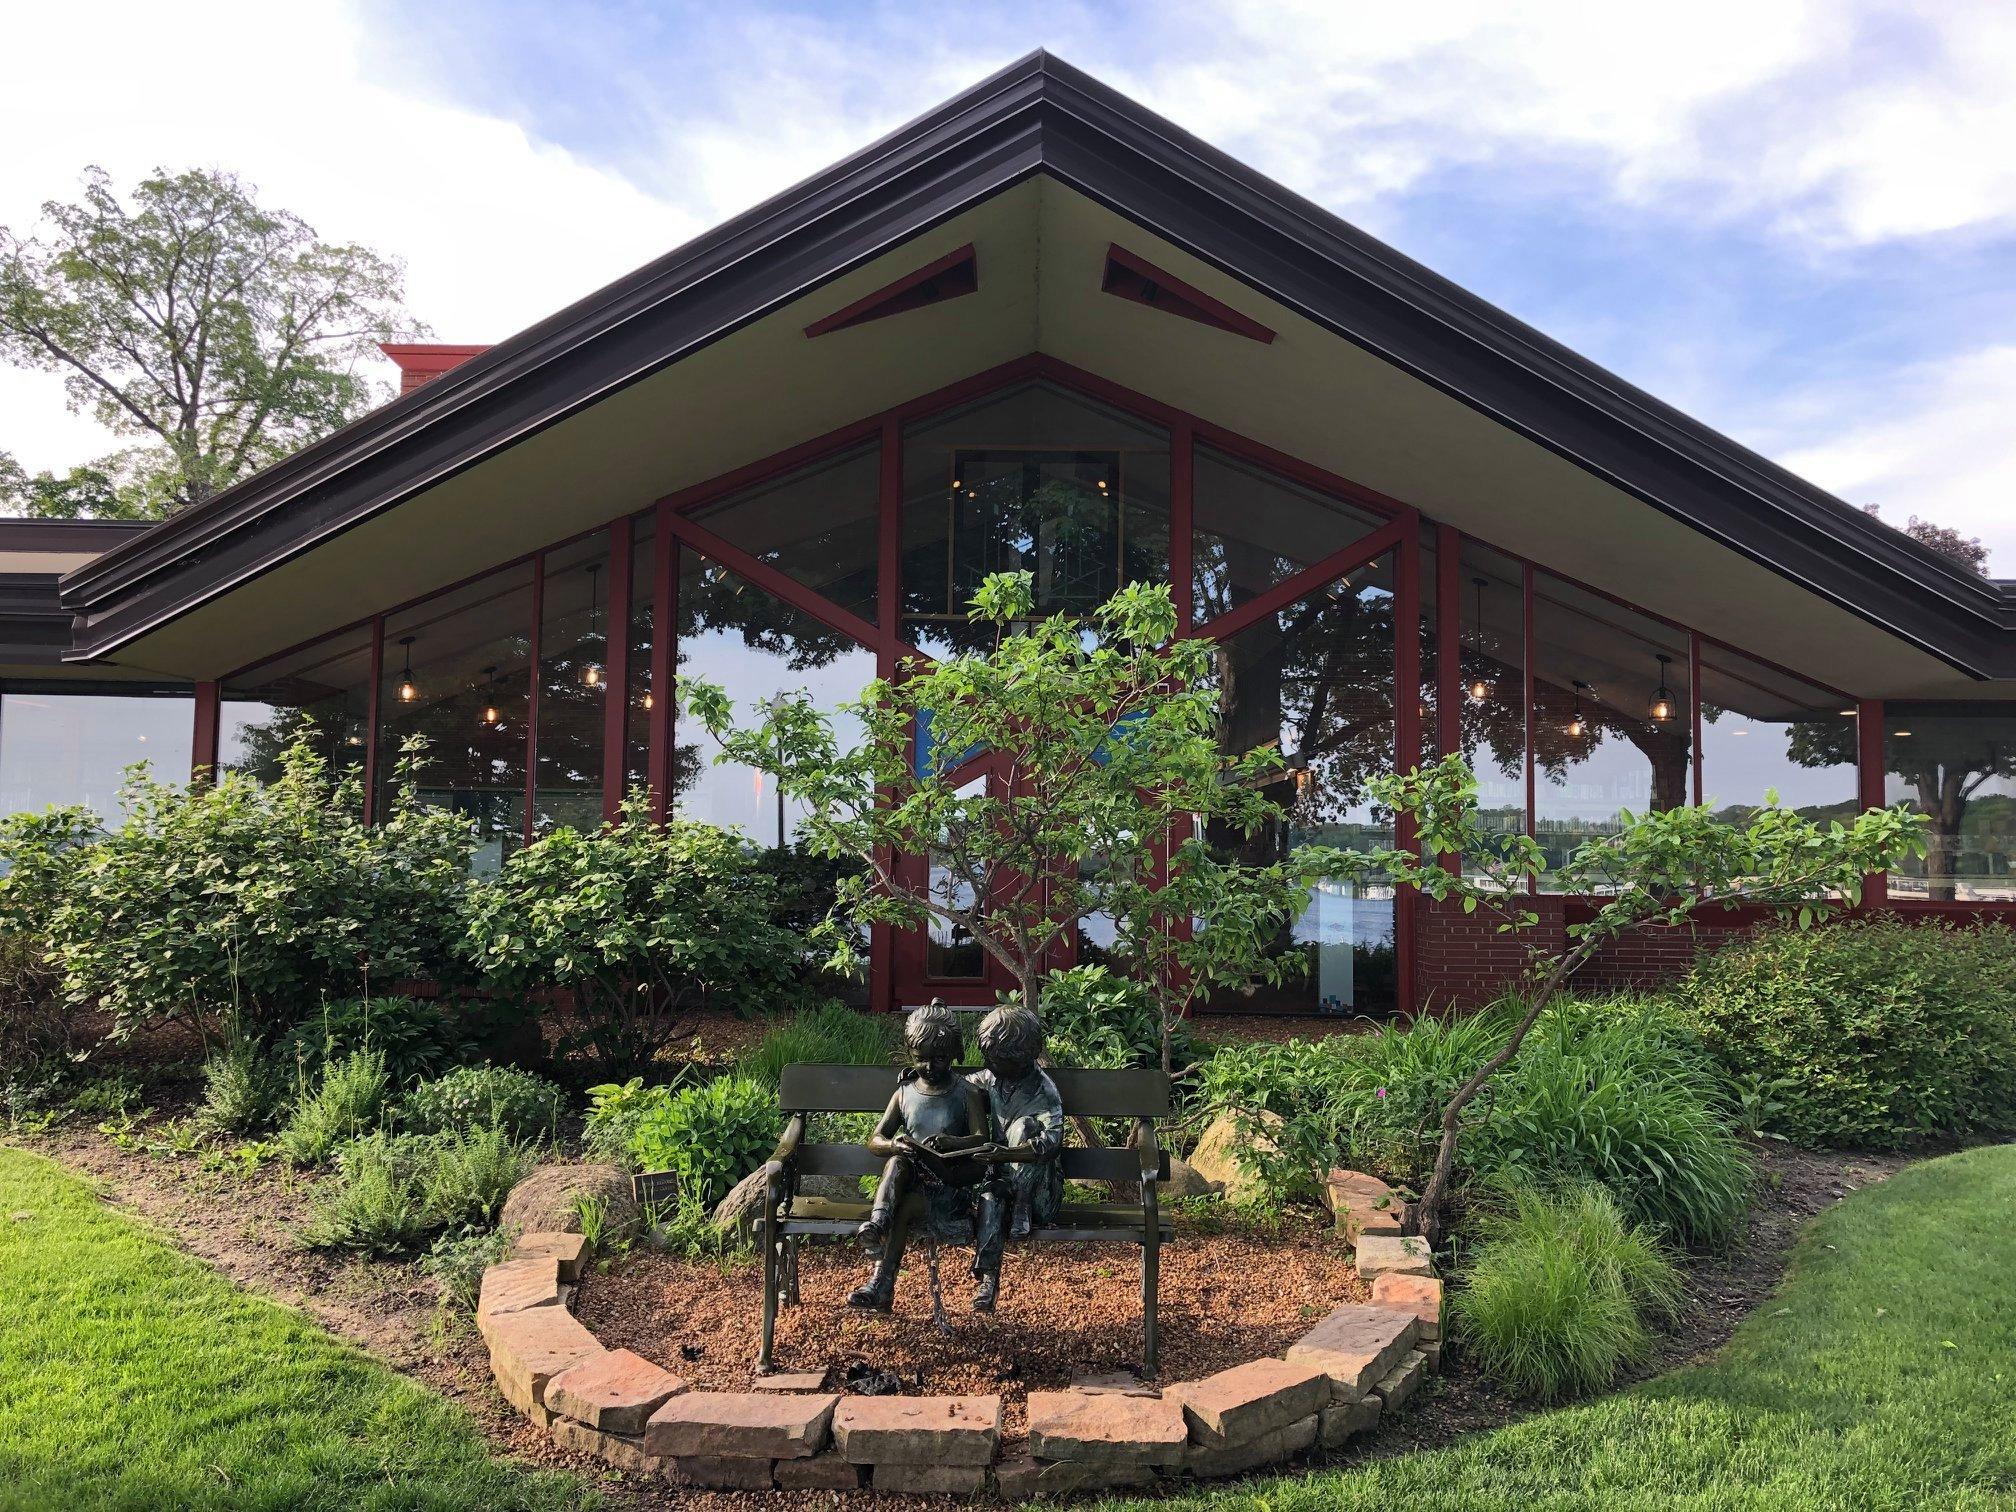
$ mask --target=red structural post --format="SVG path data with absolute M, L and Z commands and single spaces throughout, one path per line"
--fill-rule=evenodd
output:
M 1195 615 L 1193 572 L 1194 522 L 1195 431 L 1188 419 L 1179 419 L 1170 430 L 1170 578 L 1180 635 L 1188 635 L 1194 627 Z
M 901 607 L 901 520 L 903 485 L 902 424 L 897 417 L 885 417 L 879 432 L 877 564 L 877 675 L 892 680 L 897 674 L 902 642 Z M 869 958 L 870 1010 L 890 1012 L 898 1007 L 895 976 L 896 941 L 893 927 L 882 922 L 870 925 Z M 881 858 L 885 866 L 892 860 L 886 849 Z
M 1462 751 L 1460 700 L 1463 696 L 1461 673 L 1461 536 L 1452 526 L 1437 525 L 1437 627 L 1436 700 L 1439 754 L 1445 757 Z M 1445 854 L 1441 859 L 1445 869 L 1454 873 L 1461 867 L 1461 855 Z
M 206 781 L 214 778 L 219 749 L 220 694 L 218 682 L 214 681 L 198 681 L 194 688 L 194 710 L 191 758 L 191 781 Z
M 1858 779 L 1860 803 L 1864 809 L 1883 807 L 1885 802 L 1885 708 L 1883 700 L 1863 699 L 1858 702 L 1856 710 L 1858 742 Z M 1874 873 L 1865 879 L 1864 906 L 1879 907 L 1888 902 L 1887 873 Z
M 522 832 L 524 844 L 530 845 L 534 837 L 534 816 L 536 797 L 544 578 L 544 553 L 533 559 L 533 569 L 528 657 L 529 677 L 525 746 L 524 811 Z
M 1536 835 L 1535 691 L 1534 568 L 1529 561 L 1522 564 L 1522 675 L 1524 702 L 1524 728 L 1525 832 L 1529 839 Z M 1528 877 L 1528 892 L 1537 891 L 1537 879 Z
M 1692 778 L 1692 802 L 1697 806 L 1705 802 L 1702 741 L 1703 733 L 1701 686 L 1701 641 L 1698 633 L 1689 631 L 1689 670 Z

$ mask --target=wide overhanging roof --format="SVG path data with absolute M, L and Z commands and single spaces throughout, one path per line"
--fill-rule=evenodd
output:
M 1979 578 L 1644 394 L 1051 56 L 1037 52 L 839 164 L 217 497 L 112 550 L 63 579 L 62 601 L 76 616 L 73 657 L 206 678 L 881 409 L 1032 352 L 1043 352 L 1353 478 L 1497 544 L 1864 696 L 1964 691 L 1971 679 L 2016 676 L 2016 610 L 2000 585 Z M 1266 345 L 1100 293 L 1107 249 L 1117 243 L 1279 333 Z M 970 242 L 980 258 L 979 293 L 813 339 L 803 328 L 898 276 Z

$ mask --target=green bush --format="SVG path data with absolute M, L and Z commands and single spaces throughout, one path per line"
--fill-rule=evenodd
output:
M 286 1082 L 280 1066 L 247 1036 L 234 1036 L 224 1047 L 209 1054 L 203 1066 L 204 1096 L 196 1118 L 204 1128 L 219 1133 L 242 1134 L 266 1126 L 284 1101 Z
M 324 1003 L 314 1014 L 299 1021 L 276 1039 L 272 1054 L 283 1064 L 313 1075 L 327 1062 L 368 1048 L 381 1054 L 394 1084 L 402 1087 L 422 1078 L 438 1076 L 466 1056 L 469 1046 L 452 1012 L 436 1001 L 399 996 L 342 998 Z
M 470 1225 L 437 1237 L 420 1264 L 421 1271 L 435 1282 L 443 1303 L 473 1314 L 478 1304 L 483 1273 L 504 1258 L 510 1247 L 510 1236 L 501 1229 Z
M 506 992 L 564 988 L 562 1052 L 584 1052 L 618 1075 L 647 1067 L 678 1033 L 688 1012 L 703 1007 L 741 1011 L 763 1010 L 795 984 L 804 953 L 799 938 L 774 924 L 775 886 L 738 835 L 684 819 L 656 825 L 636 798 L 617 821 L 589 834 L 558 828 L 512 856 L 493 882 L 473 892 L 466 943 L 493 987 Z
M 565 1097 L 560 1088 L 543 1077 L 514 1068 L 490 1066 L 465 1066 L 414 1087 L 401 1102 L 401 1114 L 406 1128 L 417 1133 L 435 1133 L 481 1128 L 499 1128 L 516 1140 L 551 1140 L 556 1135 Z
M 1893 918 L 1840 922 L 1818 930 L 1765 929 L 1700 959 L 1678 994 L 1694 1017 L 1707 1048 L 1754 1099 L 1753 1117 L 1764 1128 L 1802 1145 L 1893 1147 L 1925 1134 L 2016 1130 L 2016 933 L 2003 926 L 1912 925 Z
M 648 1111 L 664 1106 L 684 1082 L 687 1074 L 684 1067 L 671 1083 L 646 1086 L 642 1077 L 634 1077 L 623 1083 L 609 1083 L 590 1087 L 587 1092 L 589 1107 L 584 1120 L 583 1143 L 589 1154 L 632 1171 L 638 1169 L 633 1151 L 637 1126 Z
M 1039 986 L 1040 1014 L 1046 1028 L 1047 1058 L 1056 1065 L 1106 1069 L 1161 1066 L 1161 1010 L 1146 987 L 1099 964 L 1050 971 Z M 1172 1065 L 1179 1070 L 1195 1057 L 1195 1042 L 1186 1024 L 1175 1024 L 1171 1036 Z
M 895 1016 L 867 1014 L 833 1001 L 791 1017 L 774 1021 L 762 1038 L 737 1058 L 736 1070 L 775 1089 L 785 1066 L 793 1064 L 892 1064 L 897 1037 Z
M 1601 1187 L 1583 1186 L 1550 1193 L 1526 1186 L 1512 1190 L 1510 1212 L 1488 1217 L 1464 1287 L 1452 1297 L 1451 1314 L 1457 1335 L 1484 1370 L 1519 1393 L 1550 1401 L 1607 1386 L 1621 1370 L 1646 1358 L 1652 1344 L 1645 1315 L 1675 1316 L 1683 1294 L 1676 1266 L 1646 1229 L 1628 1223 L 1615 1199 Z
M 682 1089 L 645 1107 L 632 1128 L 629 1153 L 636 1169 L 675 1173 L 682 1197 L 713 1206 L 743 1177 L 760 1165 L 774 1147 L 782 1123 L 774 1089 L 751 1076 L 732 1074 Z
M 0 1073 L 20 1072 L 35 1066 L 61 1065 L 72 1048 L 74 1019 L 81 1005 L 64 990 L 63 973 L 49 930 L 55 908 L 71 891 L 84 858 L 101 833 L 97 819 L 81 807 L 51 808 L 38 812 L 15 813 L 0 819 Z
M 344 1144 L 336 1153 L 334 1173 L 319 1187 L 303 1236 L 311 1246 L 387 1254 L 410 1250 L 429 1235 L 453 1228 L 492 1225 L 510 1189 L 532 1165 L 533 1153 L 499 1129 L 476 1129 L 433 1135 L 395 1134 L 379 1130 Z
M 298 1166 L 324 1163 L 344 1143 L 358 1137 L 378 1121 L 392 1090 L 382 1054 L 366 1049 L 327 1064 L 312 1091 L 304 1088 L 277 1140 L 283 1154 Z

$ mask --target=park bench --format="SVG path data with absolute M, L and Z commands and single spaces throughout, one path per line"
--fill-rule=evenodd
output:
M 803 1238 L 850 1236 L 869 1214 L 870 1201 L 799 1196 L 798 1181 L 808 1175 L 855 1177 L 879 1175 L 883 1163 L 861 1144 L 807 1142 L 807 1119 L 820 1113 L 882 1113 L 897 1085 L 895 1067 L 795 1064 L 783 1069 L 779 1102 L 788 1122 L 768 1166 L 762 1228 L 764 1290 L 760 1368 L 770 1369 L 778 1302 L 797 1303 L 797 1248 Z M 1155 1120 L 1169 1115 L 1170 1079 L 1161 1071 L 1048 1068 L 1069 1118 L 1132 1118 L 1135 1131 L 1133 1147 L 1066 1147 L 1060 1155 L 1064 1179 L 1138 1191 L 1138 1200 L 1063 1204 L 1056 1224 L 1033 1230 L 1030 1242 L 1129 1242 L 1142 1246 L 1143 1370 L 1153 1376 L 1157 1365 L 1157 1294 L 1160 1245 L 1172 1237 L 1171 1224 L 1158 1210 L 1156 1184 L 1168 1178 L 1168 1163 L 1156 1140 Z

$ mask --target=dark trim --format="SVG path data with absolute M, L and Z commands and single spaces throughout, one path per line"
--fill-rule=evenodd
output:
M 1858 791 L 1864 810 L 1884 807 L 1886 797 L 1885 766 L 1886 709 L 1884 701 L 1864 699 L 1857 702 Z M 1873 873 L 1864 879 L 1864 906 L 1879 907 L 1888 903 L 1888 873 Z
M 543 671 L 541 663 L 543 635 L 543 610 L 546 552 L 534 555 L 532 569 L 528 664 L 529 682 L 525 742 L 524 816 L 522 822 L 523 843 L 527 846 L 533 844 L 538 772 L 538 732 Z
M 219 685 L 215 680 L 198 681 L 194 686 L 194 710 L 192 724 L 191 770 L 193 780 L 200 780 L 205 774 L 214 773 L 218 760 L 220 740 L 220 708 Z
M 381 697 L 383 678 L 384 632 L 384 616 L 380 615 L 371 620 L 370 665 L 370 681 L 367 691 L 367 727 L 365 741 L 364 822 L 369 825 L 376 822 L 380 758 Z
M 1195 428 L 1187 417 L 1179 417 L 1170 427 L 1169 535 L 1170 539 L 1170 581 L 1177 615 L 1179 635 L 1189 635 L 1195 619 L 1194 531 Z
M 106 551 L 155 527 L 156 522 L 79 519 L 62 520 L 35 518 L 0 517 L 0 551 L 63 552 L 86 550 Z
M 977 255 L 971 242 L 959 249 L 893 281 L 866 296 L 805 327 L 804 335 L 810 339 L 978 292 Z
M 1109 246 L 1101 283 L 1102 292 L 1265 345 L 1274 342 L 1276 332 L 1116 243 Z

